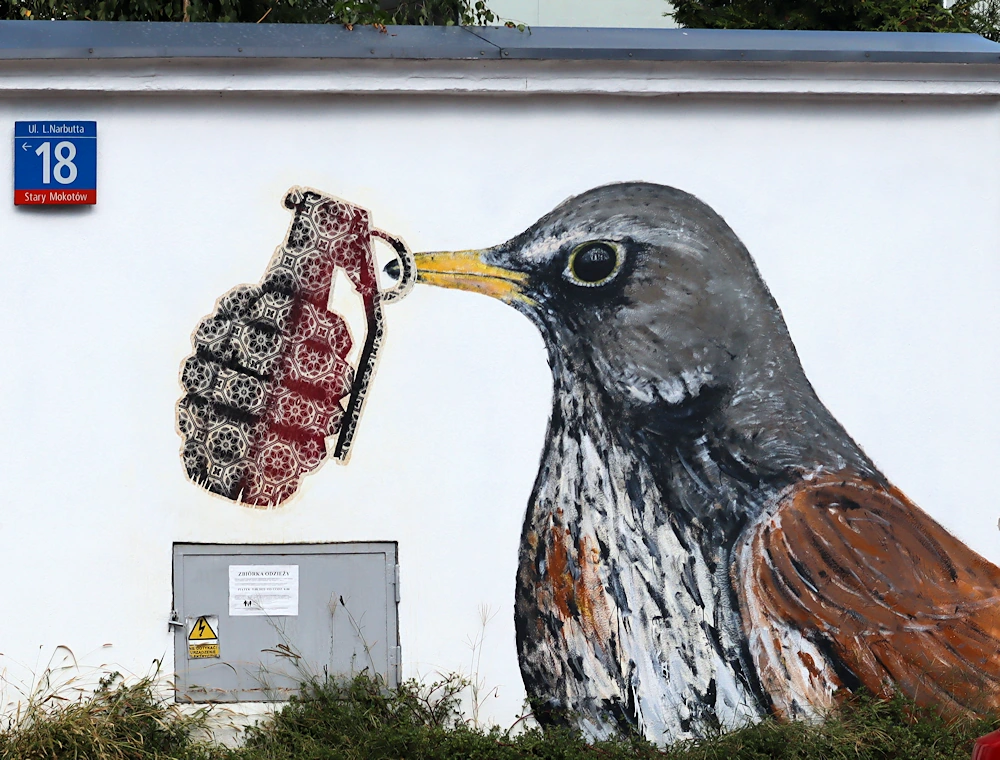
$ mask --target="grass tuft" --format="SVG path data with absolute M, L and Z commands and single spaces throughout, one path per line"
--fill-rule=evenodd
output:
M 212 746 L 195 738 L 204 726 L 205 712 L 187 715 L 157 696 L 154 678 L 148 676 L 131 683 L 124 682 L 118 673 L 111 673 L 101 680 L 97 689 L 91 694 L 70 700 L 57 692 L 35 693 L 9 718 L 0 734 L 0 760 L 209 760 L 226 757 Z
M 481 729 L 459 712 L 459 694 L 468 684 L 454 677 L 425 687 L 411 681 L 396 691 L 385 690 L 379 682 L 363 675 L 347 682 L 307 683 L 301 694 L 267 719 L 246 731 L 242 747 L 227 748 L 196 739 L 205 727 L 205 712 L 187 716 L 158 697 L 152 677 L 126 684 L 114 673 L 92 694 L 83 699 L 33 698 L 0 731 L 0 760 L 288 760 L 571 760 L 893 760 L 913 757 L 922 760 L 968 760 L 975 739 L 997 727 L 997 720 L 946 720 L 900 697 L 884 700 L 865 695 L 853 697 L 823 723 L 780 723 L 772 719 L 699 741 L 682 742 L 662 750 L 637 738 L 590 744 L 571 731 L 529 729 L 517 734 L 497 728 Z

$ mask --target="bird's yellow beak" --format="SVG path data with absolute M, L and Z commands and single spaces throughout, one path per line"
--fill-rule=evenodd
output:
M 442 287 L 477 292 L 503 301 L 509 304 L 516 302 L 534 304 L 533 300 L 525 294 L 523 286 L 528 280 L 528 275 L 486 263 L 484 259 L 485 251 L 468 250 L 452 252 L 435 252 L 416 254 L 414 259 L 417 270 L 417 282 Z

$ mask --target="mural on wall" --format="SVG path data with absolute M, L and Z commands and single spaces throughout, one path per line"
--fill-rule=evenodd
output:
M 554 381 L 554 402 L 541 464 L 524 523 L 516 587 L 515 622 L 521 673 L 538 718 L 545 724 L 570 723 L 594 738 L 633 729 L 656 741 L 699 735 L 771 712 L 786 718 L 816 717 L 859 686 L 881 695 L 898 690 L 951 716 L 1000 709 L 1000 570 L 954 538 L 891 484 L 818 399 L 804 374 L 781 313 L 745 247 L 719 214 L 688 193 L 648 183 L 605 185 L 570 199 L 514 239 L 487 250 L 416 255 L 418 282 L 479 292 L 503 300 L 530 318 L 544 337 Z
M 285 196 L 285 206 L 295 212 L 284 242 L 276 250 L 259 285 L 240 285 L 218 299 L 215 310 L 198 325 L 192 337 L 194 353 L 181 365 L 183 396 L 177 405 L 177 427 L 183 439 L 182 458 L 187 477 L 205 489 L 243 504 L 263 508 L 280 504 L 294 494 L 302 477 L 320 466 L 327 456 L 327 437 L 334 440 L 332 457 L 346 463 L 384 336 L 383 303 L 400 299 L 411 289 L 414 279 L 413 260 L 402 241 L 372 227 L 367 210 L 313 190 L 294 188 Z M 342 271 L 364 303 L 366 330 L 359 357 L 353 365 L 349 360 L 354 339 L 345 320 L 329 306 L 334 279 Z M 393 288 L 380 291 L 372 248 L 372 237 L 382 238 L 395 249 L 397 280 Z

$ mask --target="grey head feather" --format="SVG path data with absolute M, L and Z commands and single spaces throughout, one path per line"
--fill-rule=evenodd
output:
M 790 470 L 841 469 L 848 465 L 881 480 L 881 475 L 819 400 L 804 373 L 783 317 L 747 249 L 721 216 L 695 196 L 675 188 L 647 183 L 634 182 L 605 185 L 568 199 L 519 236 L 489 251 L 485 261 L 530 275 L 528 293 L 534 304 L 516 304 L 539 328 L 545 338 L 554 374 L 583 373 L 591 377 L 613 410 L 635 430 L 668 437 L 714 434 L 738 461 L 752 462 L 764 477 Z M 614 243 L 622 258 L 619 273 L 598 287 L 581 287 L 566 275 L 567 264 L 575 248 L 593 240 Z

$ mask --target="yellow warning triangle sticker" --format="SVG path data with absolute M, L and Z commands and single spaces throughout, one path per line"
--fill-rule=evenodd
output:
M 218 638 L 216 633 L 208 622 L 205 616 L 201 616 L 196 621 L 189 635 L 188 639 L 192 641 L 203 640 L 214 640 Z

